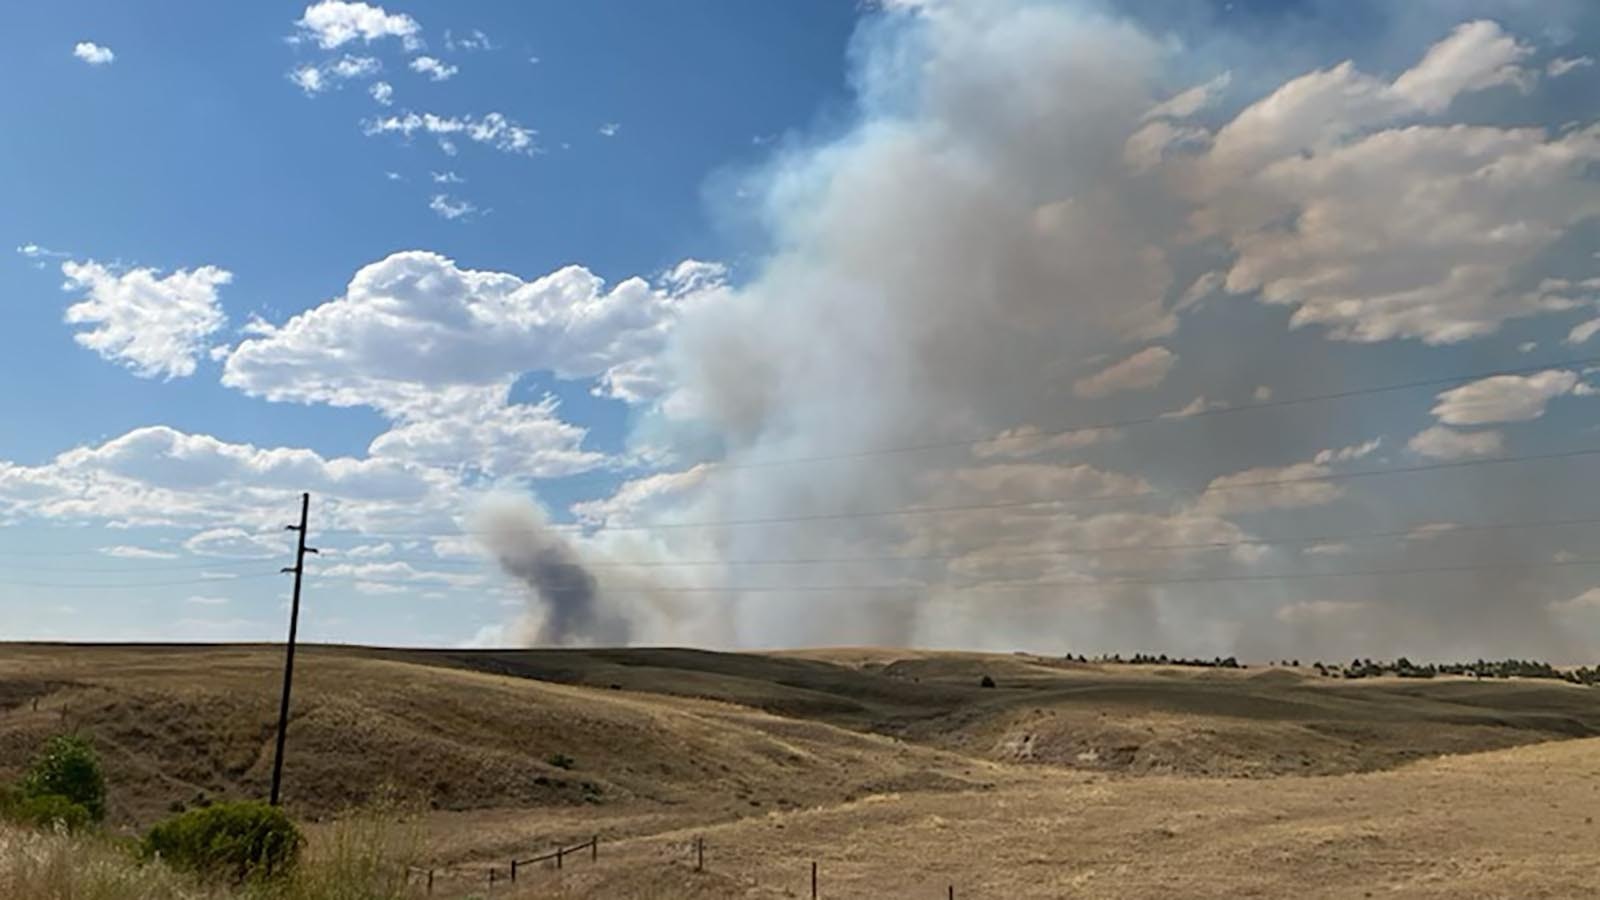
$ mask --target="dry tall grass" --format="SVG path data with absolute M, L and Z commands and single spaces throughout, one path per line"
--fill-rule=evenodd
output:
M 407 882 L 408 866 L 418 863 L 422 849 L 421 833 L 407 817 L 380 810 L 353 815 L 319 831 L 300 866 L 291 876 L 263 884 L 240 886 L 207 885 L 156 862 L 140 861 L 128 842 L 100 835 L 85 835 L 0 824 L 0 896 L 9 900 L 409 900 L 423 895 L 419 886 Z

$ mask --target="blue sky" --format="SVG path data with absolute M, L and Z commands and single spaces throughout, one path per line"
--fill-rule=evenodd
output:
M 1597 13 L 1584 3 L 1060 2 L 386 4 L 78 4 L 13 9 L 0 43 L 0 108 L 0 236 L 16 249 L 0 267 L 0 380 L 0 638 L 268 640 L 282 631 L 282 532 L 300 489 L 314 492 L 313 541 L 328 549 L 308 590 L 307 634 L 319 640 L 419 644 L 628 641 L 752 645 L 873 642 L 1218 653 L 1341 653 L 1420 628 L 1420 652 L 1588 654 L 1600 643 L 1596 534 L 1549 523 L 1600 514 L 1566 486 L 1594 477 L 1583 460 L 1491 463 L 1600 445 L 1585 357 L 1597 355 Z M 522 564 L 555 546 L 596 574 L 598 590 L 573 609 Z M 1509 369 L 1503 377 L 1272 409 L 1273 400 Z M 1339 570 L 1443 568 L 1420 587 Z M 1044 500 L 1123 498 L 1118 508 L 1069 512 Z M 1480 547 L 1478 525 L 1542 521 Z M 1085 549 L 1174 544 L 1188 549 L 1085 557 Z M 1313 553 L 1272 539 L 1345 534 Z M 1030 593 L 998 618 L 982 612 L 1021 584 Z M 1068 426 L 1132 420 L 1154 425 L 1061 434 Z M 1415 529 L 1426 538 L 1361 544 L 1360 536 Z M 877 515 L 927 506 L 966 509 L 950 516 Z M 1265 588 L 1237 586 L 1243 576 L 1290 576 Z M 1506 563 L 1492 574 L 1459 569 L 1483 558 Z

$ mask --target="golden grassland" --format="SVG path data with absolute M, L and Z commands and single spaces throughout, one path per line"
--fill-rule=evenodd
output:
M 1600 738 L 1600 691 L 1547 681 L 1321 679 L 1303 670 L 1222 670 L 1075 664 L 1042 657 L 854 648 L 752 655 L 661 649 L 488 652 L 306 647 L 300 658 L 285 782 L 289 810 L 307 823 L 311 859 L 345 861 L 324 866 L 319 896 L 405 896 L 392 878 L 403 860 L 435 870 L 437 896 L 482 896 L 489 867 L 601 835 L 600 860 L 531 868 L 495 896 L 589 898 L 809 896 L 809 862 L 818 860 L 824 897 L 973 897 L 1584 896 L 1600 879 Z M 129 833 L 198 800 L 265 794 L 281 649 L 268 647 L 1 645 L 0 650 L 0 778 L 13 775 L 47 735 L 73 729 L 93 737 L 109 772 L 110 833 Z M 0 895 L 17 897 L 214 896 L 157 869 L 133 867 L 103 838 L 0 833 Z M 54 853 L 103 860 L 86 869 L 152 880 L 118 894 L 28 888 L 19 871 L 48 885 Z M 351 810 L 399 796 L 409 808 L 353 842 Z M 706 840 L 707 871 L 692 870 L 694 840 Z

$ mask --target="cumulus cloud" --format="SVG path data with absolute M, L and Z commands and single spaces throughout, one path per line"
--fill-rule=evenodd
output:
M 1176 363 L 1177 355 L 1164 347 L 1152 346 L 1139 351 L 1092 375 L 1074 381 L 1073 390 L 1079 396 L 1089 398 L 1102 398 L 1115 393 L 1152 388 L 1161 383 Z
M 1550 399 L 1570 393 L 1580 381 L 1574 372 L 1559 370 L 1548 370 L 1530 375 L 1503 375 L 1490 377 L 1440 393 L 1431 413 L 1441 422 L 1448 425 L 1475 425 L 1527 421 L 1542 417 Z
M 226 555 L 231 548 L 244 555 L 280 546 L 281 527 L 302 490 L 317 494 L 322 527 L 333 528 L 403 522 L 410 526 L 451 527 L 450 512 L 460 510 L 464 490 L 455 474 L 392 458 L 327 458 L 305 449 L 238 444 L 160 426 L 139 428 L 97 445 L 74 448 L 34 467 L 0 462 L 0 520 L 35 517 L 75 522 L 101 522 L 120 526 L 165 525 L 206 529 L 184 546 L 192 552 Z
M 459 72 L 458 67 L 451 65 L 431 56 L 419 56 L 411 60 L 409 67 L 415 73 L 426 75 L 431 81 L 440 82 L 448 80 Z
M 1500 455 L 1503 451 L 1503 435 L 1498 431 L 1492 430 L 1465 432 L 1441 426 L 1432 426 L 1412 437 L 1408 443 L 1409 449 L 1425 457 L 1442 460 L 1454 460 L 1477 457 L 1491 457 Z
M 401 13 L 390 14 L 382 7 L 360 2 L 344 2 L 340 0 L 322 0 L 305 8 L 301 18 L 295 22 L 299 37 L 312 40 L 323 49 L 334 49 L 357 39 L 369 43 L 386 38 L 398 38 L 408 49 L 420 46 L 421 26 L 411 16 Z
M 115 60 L 115 55 L 111 48 L 99 45 L 93 42 L 85 41 L 76 44 L 73 51 L 74 56 L 92 66 L 108 65 Z
M 529 281 L 509 273 L 465 269 L 435 253 L 406 250 L 358 270 L 342 296 L 312 308 L 241 343 L 228 359 L 222 382 L 250 394 L 277 401 L 318 402 L 341 406 L 366 405 L 395 414 L 454 402 L 451 389 L 499 388 L 509 379 L 526 372 L 549 371 L 563 378 L 595 378 L 640 357 L 655 355 L 684 309 L 716 297 L 723 289 L 723 269 L 711 264 L 689 263 L 698 279 L 655 284 L 633 277 L 612 286 L 582 267 L 570 266 Z M 396 347 L 426 348 L 425 352 L 394 353 Z
M 369 93 L 373 100 L 384 106 L 388 106 L 392 104 L 394 91 L 392 85 L 385 81 L 378 81 L 369 86 Z
M 1359 71 L 1350 61 L 1296 78 L 1240 112 L 1213 135 L 1207 150 L 1168 162 L 1169 174 L 1196 201 L 1192 221 L 1198 235 L 1214 235 L 1226 241 L 1236 256 L 1226 275 L 1226 289 L 1294 308 L 1293 326 L 1320 325 L 1335 339 L 1359 341 L 1417 338 L 1432 344 L 1453 343 L 1491 333 L 1508 319 L 1571 307 L 1571 298 L 1520 282 L 1513 275 L 1556 244 L 1570 228 L 1600 212 L 1600 190 L 1586 174 L 1600 159 L 1600 127 L 1579 127 L 1554 136 L 1539 128 L 1434 123 L 1457 98 L 1495 87 L 1528 88 L 1532 77 L 1522 64 L 1530 49 L 1490 21 L 1462 24 L 1391 83 Z
M 78 343 L 146 378 L 163 377 L 169 379 L 194 374 L 197 357 L 205 351 L 207 338 L 225 326 L 226 318 L 217 295 L 218 288 L 231 282 L 233 274 L 212 265 L 163 275 L 155 269 L 139 268 L 118 272 L 93 260 L 62 263 L 66 292 L 82 293 L 82 299 L 68 308 L 64 317 L 67 323 L 86 327 L 73 335 Z
M 603 124 L 597 129 L 599 134 L 605 137 L 612 137 L 619 133 L 621 129 L 620 123 L 608 122 Z

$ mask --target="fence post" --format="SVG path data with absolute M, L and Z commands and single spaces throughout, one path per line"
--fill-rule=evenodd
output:
M 597 861 L 598 857 L 598 835 L 593 835 L 590 844 L 592 861 Z
M 954 890 L 953 884 L 948 886 L 948 900 L 954 900 L 955 895 Z
M 430 897 L 433 893 L 434 881 L 434 870 L 430 868 L 427 874 L 427 893 Z
M 815 900 L 818 896 L 818 865 L 816 861 L 812 861 L 811 868 L 811 897 Z
M 696 867 L 696 872 L 703 871 L 704 851 L 704 840 L 703 836 L 697 836 L 696 845 L 697 856 Z
M 497 873 L 495 868 L 491 867 L 489 870 L 489 893 L 492 894 L 494 886 L 496 882 L 496 877 Z
M 518 868 L 518 860 L 513 859 L 510 864 L 510 879 L 514 884 L 517 880 Z
M 559 847 L 557 848 L 556 855 L 557 870 L 561 869 L 563 865 L 563 860 L 565 852 L 565 848 Z

